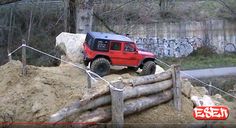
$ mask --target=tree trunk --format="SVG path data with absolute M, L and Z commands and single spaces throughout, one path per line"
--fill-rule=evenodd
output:
M 78 0 L 78 2 L 76 6 L 76 33 L 82 33 L 86 34 L 86 33 L 91 31 L 92 27 L 92 23 L 93 11 L 93 1 L 95 0 L 86 0 L 80 1 Z
M 169 90 L 162 92 L 157 94 L 146 97 L 142 97 L 137 99 L 133 99 L 129 100 L 124 103 L 124 115 L 126 116 L 134 113 L 139 112 L 144 110 L 155 106 L 168 101 L 172 99 L 172 92 Z M 109 106 L 105 107 L 99 108 L 90 112 L 87 112 L 79 116 L 80 117 L 75 120 L 77 122 L 93 122 L 100 123 L 109 121 L 111 118 L 111 108 L 112 107 Z
M 153 83 L 169 79 L 171 78 L 171 72 L 169 71 L 168 71 L 158 74 L 144 76 L 135 78 L 129 81 L 127 84 L 132 84 L 130 85 L 135 86 L 140 85 Z
M 76 102 L 70 106 L 64 108 L 60 110 L 56 113 L 51 116 L 50 118 L 50 122 L 57 122 L 68 116 L 69 116 L 76 112 L 80 112 L 85 111 L 91 109 L 97 108 L 97 107 L 109 104 L 111 104 L 111 97 L 110 95 L 106 95 L 97 98 L 93 100 L 89 99 L 86 99 Z M 125 88 L 124 93 L 124 100 L 126 100 L 132 98 L 154 94 L 168 89 L 172 87 L 172 80 L 170 79 L 171 80 L 166 80 L 161 82 L 155 83 L 154 84 L 142 85 L 134 87 Z
M 69 0 L 64 0 L 64 12 L 63 16 L 64 24 L 64 32 L 67 32 L 68 30 L 68 16 L 69 12 L 68 14 L 69 10 Z
M 30 18 L 28 31 L 27 42 L 28 44 L 30 42 L 30 38 L 32 25 L 33 19 L 33 9 L 31 8 L 30 14 Z
M 75 21 L 76 17 L 76 0 L 69 0 L 69 23 L 67 24 L 69 24 L 68 28 L 67 28 L 69 32 L 74 33 L 76 32 L 76 24 L 75 26 L 76 20 Z

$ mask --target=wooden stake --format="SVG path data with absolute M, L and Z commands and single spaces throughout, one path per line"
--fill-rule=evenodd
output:
M 23 76 L 25 76 L 27 71 L 26 70 L 26 41 L 24 40 L 22 40 L 22 66 L 23 64 L 22 68 L 22 72 Z
M 124 120 L 124 105 L 123 90 L 124 86 L 122 82 L 120 81 L 116 82 L 111 84 L 113 85 L 110 87 L 112 103 L 112 127 L 115 128 L 123 128 Z
M 180 73 L 180 66 L 178 65 L 172 65 L 172 75 L 173 85 L 174 101 L 174 105 L 177 111 L 181 111 L 182 107 L 181 96 L 181 88 Z

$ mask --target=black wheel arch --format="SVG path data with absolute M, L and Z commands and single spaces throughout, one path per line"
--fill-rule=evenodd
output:
M 112 62 L 109 56 L 103 55 L 97 55 L 90 61 L 92 62 L 98 58 L 103 58 L 107 59 L 110 63 L 112 66 Z

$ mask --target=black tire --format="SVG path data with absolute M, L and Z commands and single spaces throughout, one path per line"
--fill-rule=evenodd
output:
M 100 76 L 104 76 L 108 74 L 109 74 L 110 70 L 110 63 L 107 59 L 103 58 L 98 58 L 94 60 L 91 65 L 91 71 L 95 72 L 96 73 Z
M 128 67 L 129 70 L 137 72 L 136 71 L 140 68 L 138 67 Z
M 148 61 L 146 62 L 145 62 L 142 70 L 141 75 L 148 75 L 155 74 L 156 68 L 156 64 L 152 61 Z

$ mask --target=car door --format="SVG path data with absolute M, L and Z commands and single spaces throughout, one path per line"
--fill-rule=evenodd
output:
M 111 40 L 110 45 L 109 55 L 111 59 L 113 65 L 122 65 L 122 56 L 121 58 L 122 54 L 122 42 L 116 41 L 112 41 Z
M 122 56 L 124 64 L 128 66 L 138 66 L 138 62 L 139 64 L 137 57 L 138 59 L 138 54 L 137 49 L 135 44 L 130 42 L 124 42 L 123 45 L 124 43 L 123 49 Z

